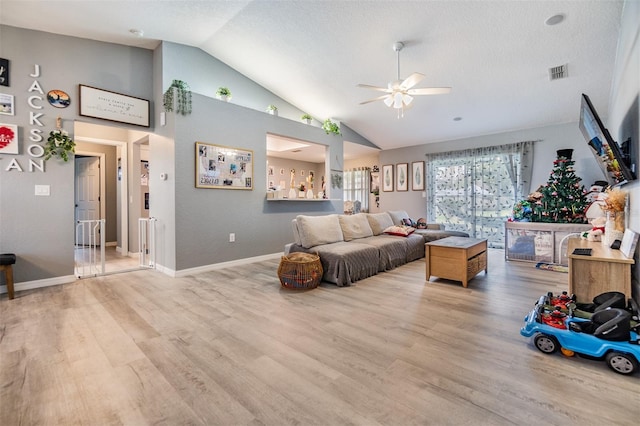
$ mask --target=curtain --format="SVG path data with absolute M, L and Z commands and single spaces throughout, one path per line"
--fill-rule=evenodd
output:
M 344 185 L 344 194 L 345 212 L 351 213 L 368 212 L 369 208 L 370 178 L 370 168 L 361 167 L 344 171 L 344 177 L 343 181 Z
M 445 224 L 448 229 L 466 232 L 476 238 L 486 238 L 490 247 L 504 248 L 504 223 L 510 215 L 514 204 L 529 194 L 532 170 L 533 146 L 534 141 L 525 141 L 513 144 L 487 147 L 427 155 L 427 216 L 429 221 Z

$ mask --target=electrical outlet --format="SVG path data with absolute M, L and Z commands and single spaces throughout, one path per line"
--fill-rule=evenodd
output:
M 229 242 L 235 242 L 235 233 L 230 233 L 229 236 Z

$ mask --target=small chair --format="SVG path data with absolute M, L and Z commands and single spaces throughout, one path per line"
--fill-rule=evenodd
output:
M 7 289 L 9 299 L 14 299 L 14 292 L 13 273 L 12 266 L 16 261 L 16 254 L 0 254 L 0 272 L 4 273 Z

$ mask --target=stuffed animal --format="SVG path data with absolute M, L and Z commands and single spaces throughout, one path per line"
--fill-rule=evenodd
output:
M 596 217 L 591 220 L 592 229 L 583 233 L 581 238 L 594 242 L 601 241 L 602 237 L 604 233 L 604 228 L 606 221 L 606 217 Z

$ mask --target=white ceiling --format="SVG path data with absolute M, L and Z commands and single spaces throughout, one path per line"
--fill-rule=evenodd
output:
M 382 148 L 386 149 L 577 121 L 581 93 L 586 93 L 603 116 L 607 109 L 623 2 L 606 0 L 538 1 L 393 1 L 389 0 L 297 1 L 139 1 L 0 0 L 0 24 L 154 49 L 159 39 L 199 47 L 316 118 L 334 117 Z M 452 94 L 416 97 L 412 108 L 401 119 L 381 102 L 359 105 L 381 93 L 356 87 L 359 82 L 383 87 L 396 77 L 396 54 L 391 47 L 396 40 L 406 43 L 401 55 L 401 78 L 418 71 L 427 77 L 415 87 L 451 86 Z M 548 68 L 568 63 L 568 79 L 549 81 Z M 547 26 L 544 20 L 560 12 L 567 18 L 559 25 Z M 132 28 L 144 30 L 142 39 L 129 33 Z

